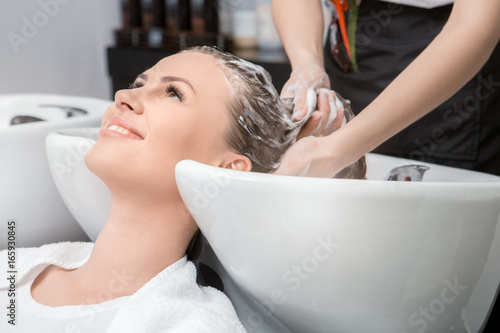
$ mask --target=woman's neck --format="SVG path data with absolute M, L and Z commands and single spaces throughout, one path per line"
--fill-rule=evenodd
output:
M 82 266 L 73 272 L 74 276 L 87 288 L 97 290 L 107 289 L 114 293 L 116 297 L 133 294 L 152 278 L 164 269 L 184 256 L 186 248 L 196 229 L 195 225 L 180 199 L 168 203 L 150 202 L 147 197 L 145 200 L 113 198 L 111 204 L 108 218 L 96 241 L 89 260 Z

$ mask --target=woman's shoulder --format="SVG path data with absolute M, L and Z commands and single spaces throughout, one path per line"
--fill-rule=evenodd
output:
M 70 269 L 78 267 L 88 260 L 94 244 L 90 242 L 61 242 L 59 243 L 46 244 L 39 247 L 10 248 L 0 251 L 0 271 L 14 271 L 17 273 L 16 280 L 19 282 L 34 268 L 41 265 L 56 265 L 66 269 Z M 4 288 L 8 285 L 6 281 L 0 279 L 0 288 Z

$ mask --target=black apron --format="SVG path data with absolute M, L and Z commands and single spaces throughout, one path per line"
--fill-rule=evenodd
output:
M 479 73 L 456 94 L 433 111 L 384 143 L 373 151 L 377 153 L 486 172 L 500 175 L 500 48 L 498 44 L 489 60 Z M 385 87 L 419 55 L 441 30 L 450 15 L 452 5 L 429 9 L 424 9 L 372 0 L 363 0 L 359 8 L 356 44 L 357 61 L 359 68 L 358 72 L 344 73 L 334 61 L 330 51 L 329 37 L 325 49 L 325 68 L 330 77 L 332 89 L 351 101 L 354 113 L 358 113 L 380 94 Z M 465 39 L 463 45 L 465 51 L 468 45 Z

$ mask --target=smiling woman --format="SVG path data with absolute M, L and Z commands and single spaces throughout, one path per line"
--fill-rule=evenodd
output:
M 244 332 L 231 304 L 224 294 L 212 288 L 197 286 L 195 265 L 187 259 L 186 252 L 198 229 L 181 198 L 175 183 L 174 168 L 179 161 L 189 159 L 218 167 L 244 171 L 270 172 L 276 168 L 284 152 L 295 141 L 301 125 L 291 120 L 291 107 L 285 107 L 272 85 L 270 77 L 262 68 L 213 48 L 198 47 L 163 59 L 153 67 L 138 76 L 131 88 L 117 92 L 113 103 L 105 113 L 97 142 L 84 158 L 88 168 L 108 185 L 112 198 L 108 218 L 95 243 L 60 243 L 19 250 L 19 265 L 18 302 L 21 306 L 15 332 L 45 332 L 64 331 L 70 326 L 84 332 Z M 0 297 L 4 297 L 8 290 L 0 289 Z

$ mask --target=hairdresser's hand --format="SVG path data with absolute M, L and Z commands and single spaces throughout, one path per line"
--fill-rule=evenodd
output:
M 311 105 L 311 103 L 316 104 L 315 100 L 311 101 L 311 93 L 308 102 L 308 91 L 311 90 L 316 94 L 320 88 L 330 89 L 330 83 L 328 75 L 325 73 L 324 68 L 316 64 L 306 64 L 298 67 L 292 71 L 290 78 L 283 87 L 281 94 L 281 98 L 288 98 L 293 97 L 295 106 L 293 116 L 293 120 L 296 121 L 303 119 L 308 113 L 314 110 L 315 105 Z
M 322 141 L 324 138 L 312 136 L 308 136 L 298 141 L 289 148 L 284 155 L 280 163 L 280 166 L 272 173 L 280 175 L 302 176 L 332 178 L 338 171 L 342 170 L 342 166 L 335 166 L 336 161 L 331 159 L 331 157 L 324 154 Z
M 317 109 L 319 110 L 313 113 L 310 120 L 303 125 L 297 137 L 297 140 L 309 136 L 327 136 L 329 135 L 341 127 L 344 123 L 345 114 L 344 113 L 345 109 L 341 101 L 337 97 L 334 91 L 323 88 L 321 88 L 318 93 L 317 102 Z
M 311 112 L 311 117 L 302 128 L 298 136 L 299 139 L 310 135 L 321 136 L 325 136 L 330 134 L 342 125 L 343 117 L 343 108 L 337 100 L 335 93 L 330 90 L 330 84 L 328 76 L 320 65 L 308 64 L 305 66 L 299 67 L 292 72 L 290 78 L 284 86 L 281 93 L 281 98 L 293 98 L 295 106 L 293 116 L 293 121 L 298 121 L 302 119 Z

